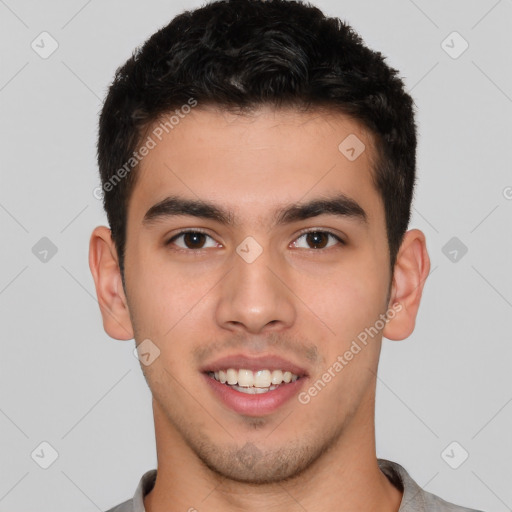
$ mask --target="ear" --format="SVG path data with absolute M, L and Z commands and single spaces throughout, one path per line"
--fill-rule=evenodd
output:
M 128 340 L 134 337 L 129 311 L 122 283 L 115 245 L 111 237 L 111 230 L 104 226 L 98 226 L 93 231 L 90 239 L 89 252 L 89 266 L 94 279 L 97 297 L 103 321 L 104 330 L 113 338 L 121 340 Z
M 389 320 L 383 331 L 383 336 L 391 340 L 401 340 L 407 338 L 413 332 L 424 284 L 430 270 L 430 260 L 427 250 L 425 236 L 420 230 L 414 229 L 406 232 L 398 253 L 394 269 L 390 299 L 388 310 L 397 302 L 401 307 L 393 317 L 389 316 Z

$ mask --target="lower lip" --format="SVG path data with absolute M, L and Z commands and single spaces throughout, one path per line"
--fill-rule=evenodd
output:
M 277 388 L 268 392 L 259 394 L 249 394 L 238 391 L 225 384 L 223 384 L 206 374 L 202 374 L 213 391 L 226 406 L 238 413 L 250 416 L 259 416 L 272 413 L 299 392 L 306 378 L 300 378 L 293 382 L 282 384 Z

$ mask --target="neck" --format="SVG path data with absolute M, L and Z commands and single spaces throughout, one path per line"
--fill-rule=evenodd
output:
M 155 407 L 155 428 L 158 458 L 158 470 L 154 489 L 144 498 L 145 512 L 199 511 L 204 512 L 224 511 L 228 512 L 243 511 L 251 512 L 259 510 L 311 512 L 334 510 L 341 512 L 359 510 L 381 512 L 397 512 L 400 506 L 402 494 L 379 469 L 375 452 L 374 401 L 370 400 L 366 405 L 362 404 L 350 422 L 340 435 L 336 443 L 304 471 L 290 480 L 268 484 L 251 484 L 239 482 L 222 477 L 205 466 L 185 443 L 177 431 L 165 421 L 164 415 Z

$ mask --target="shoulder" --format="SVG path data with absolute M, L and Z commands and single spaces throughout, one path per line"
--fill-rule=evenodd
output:
M 107 512 L 144 512 L 144 497 L 150 492 L 154 485 L 156 479 L 157 469 L 152 469 L 143 474 L 138 484 L 133 497 L 106 511 Z
M 386 459 L 378 459 L 379 468 L 396 487 L 403 491 L 402 501 L 398 512 L 483 512 L 478 510 L 464 507 L 447 501 L 437 496 L 422 489 L 412 478 L 404 467 L 397 463 Z
M 133 501 L 134 500 L 130 499 L 106 511 L 107 512 L 134 512 L 133 503 Z
M 434 512 L 484 512 L 482 511 L 465 507 L 446 501 L 438 496 L 428 492 L 422 490 L 423 494 L 423 498 L 426 506 L 426 510 Z

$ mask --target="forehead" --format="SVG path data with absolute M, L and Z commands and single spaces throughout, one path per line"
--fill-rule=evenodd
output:
M 174 124 L 157 122 L 148 131 L 140 143 L 145 144 L 150 136 L 152 149 L 142 159 L 136 171 L 138 175 L 128 209 L 129 224 L 140 224 L 149 208 L 169 196 L 176 196 L 218 204 L 233 212 L 237 222 L 269 222 L 275 219 L 275 210 L 288 204 L 340 193 L 364 206 L 370 223 L 383 216 L 383 205 L 373 183 L 374 150 L 372 134 L 359 123 L 342 114 L 317 110 L 305 112 L 289 109 L 262 108 L 251 114 L 236 114 L 212 108 L 202 108 L 198 106 L 186 115 L 174 118 Z

